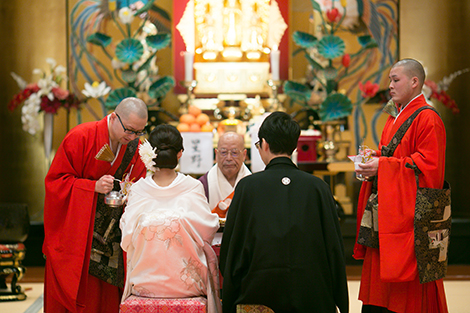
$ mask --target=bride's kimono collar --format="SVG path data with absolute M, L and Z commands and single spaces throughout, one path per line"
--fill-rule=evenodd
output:
M 178 174 L 174 181 L 168 186 L 162 187 L 156 184 L 151 175 L 143 179 L 142 187 L 137 190 L 132 191 L 136 193 L 149 198 L 172 198 L 178 195 L 186 193 L 192 190 L 197 187 L 200 183 L 199 181 L 190 179 L 189 177 L 178 173 Z

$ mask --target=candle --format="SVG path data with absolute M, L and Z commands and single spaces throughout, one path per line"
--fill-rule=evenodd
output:
M 280 80 L 279 73 L 280 53 L 280 52 L 277 47 L 278 46 L 274 46 L 270 53 L 271 69 L 271 79 L 274 81 L 278 81 Z
M 186 51 L 184 54 L 185 74 L 185 81 L 193 81 L 193 69 L 194 53 L 189 51 Z

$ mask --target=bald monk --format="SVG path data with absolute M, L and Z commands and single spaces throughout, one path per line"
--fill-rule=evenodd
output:
M 119 220 L 123 207 L 111 208 L 104 204 L 104 195 L 112 190 L 119 190 L 119 184 L 114 179 L 135 181 L 146 175 L 146 169 L 139 156 L 138 149 L 139 138 L 144 132 L 148 117 L 147 106 L 142 100 L 133 97 L 122 100 L 113 113 L 99 121 L 84 123 L 77 126 L 68 133 L 59 147 L 45 179 L 45 196 L 44 219 L 45 236 L 43 251 L 46 259 L 44 301 L 45 312 L 118 312 L 124 280 L 123 254 L 119 244 L 120 240 Z
M 390 82 L 389 87 L 391 96 L 394 103 L 383 110 L 391 114 L 386 121 L 379 145 L 379 150 L 371 152 L 376 158 L 360 166 L 356 172 L 367 177 L 375 177 L 377 181 L 377 191 L 373 190 L 373 182 L 363 182 L 358 203 L 358 241 L 363 244 L 356 243 L 354 250 L 354 258 L 364 260 L 363 265 L 359 297 L 363 304 L 362 313 L 383 312 L 411 313 L 426 312 L 447 313 L 447 308 L 443 283 L 442 279 L 421 284 L 419 280 L 414 245 L 414 217 L 417 188 L 414 171 L 407 164 L 416 165 L 421 173 L 419 177 L 420 187 L 435 188 L 441 189 L 444 183 L 446 135 L 443 122 L 437 113 L 429 109 L 422 110 L 414 120 L 395 150 L 392 156 L 383 155 L 382 147 L 387 146 L 401 125 L 417 110 L 428 105 L 421 91 L 425 78 L 425 73 L 421 64 L 413 59 L 403 59 L 393 66 L 389 74 Z M 365 245 L 366 240 L 359 235 L 360 226 L 369 223 L 378 233 L 378 248 Z M 376 194 L 378 198 L 378 222 L 367 221 L 369 214 L 364 214 L 367 202 Z
M 216 163 L 206 174 L 198 179 L 203 183 L 206 196 L 209 202 L 210 208 L 221 217 L 225 217 L 228 208 L 236 185 L 241 178 L 251 174 L 250 170 L 246 166 L 244 162 L 247 152 L 244 145 L 244 137 L 238 133 L 232 132 L 226 132 L 220 136 L 216 150 Z

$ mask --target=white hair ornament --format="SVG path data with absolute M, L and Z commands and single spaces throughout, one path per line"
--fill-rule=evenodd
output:
M 139 154 L 141 159 L 145 166 L 146 166 L 147 170 L 153 173 L 159 170 L 160 169 L 156 167 L 156 164 L 154 160 L 157 156 L 157 153 L 155 152 L 156 148 L 153 148 L 147 139 L 144 139 L 143 144 L 142 142 L 139 146 Z

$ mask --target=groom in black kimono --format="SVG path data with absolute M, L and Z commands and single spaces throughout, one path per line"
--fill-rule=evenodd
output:
M 223 275 L 223 313 L 236 312 L 237 304 L 253 304 L 264 305 L 272 309 L 275 313 L 290 312 L 337 312 L 336 307 L 342 313 L 348 312 L 349 308 L 347 281 L 345 267 L 343 243 L 334 201 L 328 185 L 320 179 L 297 168 L 290 158 L 297 145 L 301 127 L 285 112 L 273 112 L 265 119 L 258 132 L 259 141 L 255 144 L 266 166 L 265 170 L 244 178 L 237 184 L 226 222 L 220 253 L 220 268 Z

